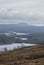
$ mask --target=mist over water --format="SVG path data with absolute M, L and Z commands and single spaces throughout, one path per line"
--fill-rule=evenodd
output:
M 33 46 L 37 44 L 33 44 L 23 43 L 15 43 L 11 44 L 5 45 L 0 45 L 0 52 L 5 50 L 6 47 L 9 52 L 9 50 L 18 49 L 24 47 Z

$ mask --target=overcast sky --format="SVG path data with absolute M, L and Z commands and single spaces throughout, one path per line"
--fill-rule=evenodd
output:
M 31 25 L 40 25 L 38 26 L 42 25 L 40 26 L 44 25 L 44 0 L 0 0 L 0 23 L 24 23 L 22 22 L 27 23 Z

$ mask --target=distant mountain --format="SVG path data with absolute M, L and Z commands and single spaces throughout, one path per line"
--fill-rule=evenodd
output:
M 18 25 L 24 26 L 28 26 L 28 24 L 26 23 L 19 23 Z
M 44 32 L 44 26 L 36 26 L 28 25 L 25 23 L 21 23 L 19 24 L 0 24 L 0 33 L 2 33 L 6 32 L 6 33 L 10 31 L 19 32 L 31 33 L 35 33 L 39 32 L 37 33 Z

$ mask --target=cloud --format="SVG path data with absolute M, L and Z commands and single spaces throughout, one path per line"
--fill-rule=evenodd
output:
M 44 8 L 44 0 L 0 0 L 0 7 L 5 8 L 18 8 L 16 9 L 21 8 L 25 8 L 23 7 L 27 8 L 25 7 L 32 8 L 30 7 L 35 8 L 41 8 L 39 7 L 43 8 L 42 7 Z
M 44 14 L 40 12 L 28 11 L 18 11 L 5 9 L 0 9 L 0 23 L 17 23 L 24 22 L 35 25 L 41 24 L 39 25 L 44 24 Z
M 34 25 L 43 25 L 44 23 L 44 0 L 0 0 L 0 23 L 17 23 L 24 22 Z

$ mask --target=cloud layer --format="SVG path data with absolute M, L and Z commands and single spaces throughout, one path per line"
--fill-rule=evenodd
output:
M 0 23 L 22 23 L 20 22 L 29 23 L 31 25 L 44 25 L 44 0 L 0 0 Z

